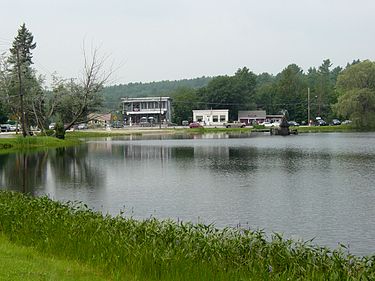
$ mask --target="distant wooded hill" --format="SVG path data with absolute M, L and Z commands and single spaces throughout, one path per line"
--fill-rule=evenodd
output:
M 207 86 L 207 84 L 213 79 L 210 77 L 201 77 L 199 78 L 178 80 L 176 81 L 166 81 L 143 83 L 131 83 L 123 85 L 123 84 L 106 87 L 103 89 L 104 105 L 107 110 L 115 110 L 120 108 L 121 98 L 126 97 L 136 97 L 159 96 L 168 96 L 173 92 L 180 88 L 191 88 L 196 89 Z

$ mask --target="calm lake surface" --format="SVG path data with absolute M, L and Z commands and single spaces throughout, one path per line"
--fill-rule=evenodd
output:
M 96 139 L 78 147 L 53 149 L 35 153 L 0 155 L 0 183 L 2 188 L 31 193 L 37 196 L 47 194 L 53 199 L 83 201 L 91 208 L 115 215 L 124 209 L 126 215 L 141 218 L 155 217 L 196 222 L 213 223 L 218 227 L 241 225 L 253 229 L 264 229 L 267 233 L 282 232 L 285 237 L 308 239 L 315 238 L 314 243 L 336 248 L 339 242 L 349 246 L 352 253 L 360 255 L 375 254 L 375 133 L 343 133 L 303 134 L 288 137 L 270 136 L 262 133 L 248 135 L 211 134 L 192 136 L 157 136 Z

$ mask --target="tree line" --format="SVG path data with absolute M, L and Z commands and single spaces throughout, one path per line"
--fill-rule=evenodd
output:
M 119 100 L 124 97 L 144 97 L 164 95 L 167 96 L 173 93 L 179 88 L 184 87 L 196 89 L 206 86 L 212 78 L 210 77 L 198 77 L 200 78 L 186 79 L 171 81 L 167 80 L 163 81 L 156 81 L 143 83 L 139 82 L 124 84 L 115 85 L 104 87 L 102 92 L 104 99 L 104 108 L 110 110 L 114 110 L 118 109 Z
M 47 91 L 45 80 L 33 67 L 33 50 L 37 47 L 32 34 L 23 23 L 20 27 L 8 53 L 0 55 L 0 122 L 5 124 L 9 119 L 21 124 L 23 136 L 30 135 L 29 128 L 34 125 L 46 133 L 49 122 L 58 121 L 56 130 L 61 132 L 58 136 L 63 137 L 65 131 L 77 124 L 90 121 L 90 113 L 120 110 L 120 98 L 128 96 L 155 96 L 168 95 L 172 97 L 173 121 L 180 124 L 182 120 L 190 120 L 194 109 L 229 109 L 231 120 L 237 120 L 238 110 L 266 110 L 268 114 L 286 114 L 289 120 L 303 121 L 308 122 L 307 110 L 309 106 L 312 118 L 319 116 L 328 120 L 335 118 L 351 119 L 357 128 L 375 128 L 375 63 L 369 60 L 362 61 L 356 60 L 343 67 L 332 67 L 332 63 L 328 58 L 318 67 L 311 67 L 305 72 L 296 64 L 289 65 L 276 75 L 267 73 L 255 74 L 246 67 L 240 68 L 232 75 L 147 83 L 134 83 L 104 87 L 113 71 L 105 69 L 107 58 L 100 56 L 95 48 L 88 54 L 84 51 L 83 75 L 77 78 L 65 79 L 54 74 L 53 81 Z M 308 88 L 310 93 L 308 99 Z
M 206 86 L 196 89 L 184 87 L 177 90 L 172 94 L 173 100 L 173 110 L 174 121 L 179 123 L 183 120 L 190 120 L 194 109 L 229 109 L 230 119 L 237 120 L 239 110 L 265 110 L 269 114 L 285 114 L 289 120 L 295 120 L 299 122 L 308 122 L 308 107 L 310 108 L 311 118 L 320 117 L 329 120 L 334 118 L 351 119 L 354 126 L 367 129 L 375 128 L 375 63 L 368 60 L 363 61 L 355 60 L 344 67 L 333 67 L 330 59 L 325 59 L 319 67 L 311 67 L 305 72 L 296 64 L 289 65 L 276 75 L 265 73 L 257 75 L 245 67 L 238 69 L 234 75 L 216 76 Z

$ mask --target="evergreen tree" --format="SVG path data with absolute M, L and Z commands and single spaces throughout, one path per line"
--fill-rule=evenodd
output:
M 31 32 L 27 29 L 25 24 L 22 24 L 18 31 L 17 35 L 14 39 L 12 46 L 10 49 L 10 54 L 8 61 L 10 68 L 9 70 L 11 78 L 11 87 L 9 91 L 12 98 L 9 99 L 9 107 L 14 115 L 21 119 L 23 134 L 25 136 L 29 134 L 28 129 L 30 125 L 37 125 L 38 115 L 37 117 L 35 103 L 40 102 L 42 94 L 41 83 L 36 77 L 36 73 L 31 66 L 33 64 L 32 57 L 32 50 L 36 48 L 36 43 L 33 42 L 34 38 Z M 19 100 L 15 99 L 18 95 Z

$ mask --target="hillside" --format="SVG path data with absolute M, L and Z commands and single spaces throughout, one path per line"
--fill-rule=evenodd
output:
M 179 88 L 185 87 L 197 89 L 206 86 L 212 78 L 210 77 L 200 77 L 200 78 L 177 80 L 175 81 L 166 81 L 143 83 L 142 82 L 116 85 L 107 87 L 105 87 L 103 91 L 103 95 L 105 100 L 104 105 L 106 109 L 113 110 L 118 109 L 120 105 L 120 101 L 122 97 L 135 97 L 158 96 L 167 96 Z

